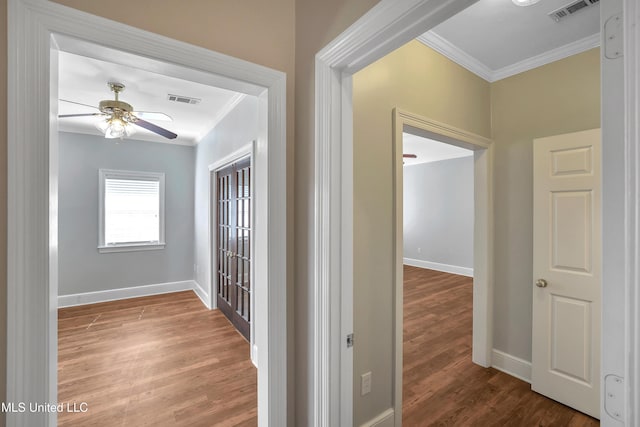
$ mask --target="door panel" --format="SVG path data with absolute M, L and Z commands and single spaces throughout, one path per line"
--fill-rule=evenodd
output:
M 234 229 L 231 212 L 233 197 L 233 187 L 232 183 L 233 171 L 233 165 L 217 172 L 217 242 L 218 261 L 217 264 L 217 307 L 231 320 L 233 316 L 231 295 L 232 283 L 231 254 L 233 249 L 231 245 L 232 241 L 231 235 Z
M 592 219 L 591 211 L 593 204 L 591 191 L 577 191 L 573 192 L 551 192 L 552 201 L 551 205 L 552 213 L 552 254 L 553 260 L 552 265 L 553 269 L 562 270 L 579 271 L 587 273 L 591 272 L 592 240 L 592 230 L 594 226 Z
M 251 188 L 251 172 L 250 159 L 248 158 L 222 169 L 216 173 L 217 189 L 217 240 L 217 300 L 218 306 L 225 315 L 246 339 L 250 341 L 251 303 Z
M 585 131 L 534 140 L 534 273 L 533 300 L 532 389 L 553 399 L 598 418 L 600 405 L 600 315 L 601 311 L 600 194 L 600 130 Z
M 592 330 L 590 325 L 591 311 L 591 303 L 567 297 L 552 295 L 551 300 L 552 319 L 551 356 L 550 368 L 554 373 L 567 376 L 573 379 L 584 382 L 586 385 L 590 384 L 591 376 L 591 368 L 590 354 Z
M 235 224 L 235 255 L 233 259 L 236 274 L 234 282 L 236 298 L 233 305 L 238 319 L 234 324 L 247 339 L 249 339 L 250 329 L 250 317 L 251 273 L 250 239 L 251 225 L 250 204 L 251 200 L 250 171 L 249 159 L 236 164 L 235 177 L 235 215 L 236 219 Z

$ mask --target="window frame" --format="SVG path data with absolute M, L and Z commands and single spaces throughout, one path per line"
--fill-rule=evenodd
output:
M 104 169 L 100 168 L 99 173 L 99 220 L 98 251 L 101 253 L 126 252 L 135 251 L 158 250 L 164 249 L 166 244 L 165 239 L 165 174 L 161 172 L 151 172 Z M 119 179 L 142 180 L 155 181 L 159 182 L 159 241 L 155 242 L 127 243 L 105 244 L 105 183 L 106 179 Z

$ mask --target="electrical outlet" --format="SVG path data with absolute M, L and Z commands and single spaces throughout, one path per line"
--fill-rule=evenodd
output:
M 371 387 L 372 375 L 371 371 L 361 375 L 361 395 L 363 396 L 371 392 Z

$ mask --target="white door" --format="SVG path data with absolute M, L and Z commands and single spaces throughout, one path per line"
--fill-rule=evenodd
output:
M 600 129 L 578 132 L 534 140 L 534 224 L 532 370 L 532 389 L 555 400 L 599 419 L 600 399 L 601 258 Z

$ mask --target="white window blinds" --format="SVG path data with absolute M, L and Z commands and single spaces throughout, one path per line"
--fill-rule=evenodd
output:
M 114 245 L 126 243 L 147 243 L 160 242 L 160 180 L 146 179 L 134 179 L 106 178 L 104 182 L 104 245 Z

